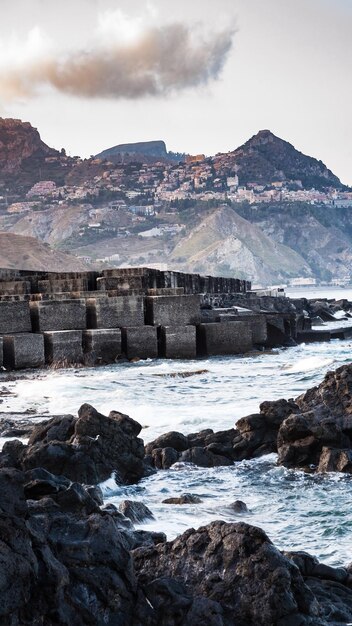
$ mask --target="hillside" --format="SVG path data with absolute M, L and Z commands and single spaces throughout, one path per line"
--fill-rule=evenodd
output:
M 57 251 L 31 237 L 26 237 L 9 233 L 0 232 L 0 267 L 6 269 L 38 270 L 39 271 L 80 271 L 88 268 L 87 264 L 71 255 Z
M 273 241 L 296 251 L 310 267 L 312 275 L 319 279 L 326 280 L 336 277 L 352 275 L 352 210 L 347 208 L 312 206 L 302 203 L 291 204 L 287 203 L 276 203 L 264 206 L 248 207 L 238 207 L 239 213 L 257 227 Z
M 209 157 L 199 154 L 185 158 L 168 152 L 163 141 L 120 144 L 88 159 L 66 156 L 65 151 L 57 152 L 43 142 L 37 130 L 27 122 L 0 119 L 0 231 L 33 238 L 25 246 L 2 253 L 5 261 L 13 265 L 26 262 L 39 263 L 47 255 L 50 262 L 54 260 L 49 248 L 30 250 L 41 242 L 100 263 L 111 263 L 118 266 L 162 263 L 179 270 L 246 277 L 254 282 L 267 283 L 286 282 L 291 278 L 311 276 L 323 280 L 352 276 L 352 192 L 321 162 L 298 151 L 292 144 L 277 137 L 268 130 L 261 131 L 235 150 Z M 64 257 L 61 262 L 73 262 Z
M 341 181 L 320 161 L 302 153 L 289 143 L 277 137 L 268 130 L 261 130 L 243 145 L 232 152 L 233 160 L 239 180 L 240 185 L 251 183 L 269 185 L 274 182 L 286 182 L 307 189 L 314 188 L 320 190 L 330 187 L 337 188 L 343 187 Z
M 231 208 L 224 206 L 215 210 L 176 245 L 171 254 L 170 265 L 174 263 L 180 267 L 187 267 L 188 271 L 221 275 L 239 275 L 258 282 L 274 282 L 288 277 L 304 274 L 311 275 L 311 269 L 306 261 L 290 247 L 275 241 L 264 233 L 259 227 L 240 216 Z

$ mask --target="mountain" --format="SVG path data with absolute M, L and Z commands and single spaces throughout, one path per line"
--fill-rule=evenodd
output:
M 8 174 L 17 174 L 26 160 L 31 158 L 36 159 L 45 159 L 45 157 L 56 156 L 60 153 L 45 144 L 41 139 L 38 131 L 27 122 L 23 122 L 17 119 L 8 119 L 0 118 L 0 169 L 1 175 Z
M 253 206 L 241 206 L 237 208 L 238 213 L 274 242 L 293 250 L 302 257 L 310 269 L 310 275 L 322 280 L 329 280 L 334 277 L 339 278 L 352 275 L 352 220 L 351 209 L 335 207 L 313 206 L 303 203 L 272 203 L 267 205 Z M 281 269 L 277 266 L 278 275 Z
M 170 268 L 211 274 L 246 277 L 254 282 L 268 283 L 285 282 L 290 278 L 311 276 L 323 280 L 348 277 L 352 271 L 352 193 L 322 162 L 303 154 L 268 130 L 261 131 L 235 150 L 209 157 L 200 154 L 184 159 L 169 153 L 163 141 L 120 144 L 88 159 L 66 156 L 65 151 L 58 152 L 43 142 L 37 130 L 27 122 L 0 119 L 0 231 L 22 236 L 17 240 L 0 240 L 2 263 L 18 266 L 57 267 L 60 259 L 70 266 L 76 259 L 61 258 L 48 247 L 39 249 L 39 241 L 84 257 L 117 265 L 166 263 Z
M 0 232 L 0 268 L 7 269 L 15 269 L 28 270 L 66 272 L 72 271 L 76 272 L 85 270 L 89 268 L 87 264 L 73 255 L 68 254 L 52 249 L 49 245 L 42 243 L 31 237 L 27 237 L 10 233 Z
M 165 142 L 161 140 L 143 142 L 120 144 L 102 151 L 95 158 L 106 159 L 114 163 L 126 163 L 134 161 L 141 161 L 142 158 L 145 163 L 152 163 L 156 161 L 167 162 L 172 162 L 183 161 L 185 154 L 170 152 L 167 151 Z
M 167 158 L 167 153 L 165 141 L 157 140 L 155 141 L 140 142 L 134 143 L 120 144 L 108 149 L 107 149 L 96 155 L 97 158 L 105 158 L 110 159 L 116 156 L 121 156 L 142 155 L 156 157 Z
M 52 180 L 58 185 L 64 185 L 65 178 L 75 160 L 67 157 L 64 150 L 60 152 L 50 147 L 42 141 L 38 130 L 29 123 L 16 119 L 9 119 L 0 118 L 0 196 L 3 189 L 10 194 L 23 195 L 36 183 L 42 180 Z
M 170 256 L 169 263 L 179 268 L 184 267 L 187 271 L 230 276 L 237 276 L 261 282 L 271 282 L 282 281 L 289 276 L 310 275 L 312 270 L 305 259 L 290 247 L 275 241 L 258 226 L 245 219 L 230 207 L 224 206 L 214 210 L 184 237 L 175 246 Z
M 269 185 L 274 182 L 284 182 L 307 189 L 315 188 L 321 190 L 331 187 L 339 189 L 343 187 L 341 181 L 323 163 L 298 151 L 293 145 L 277 137 L 270 130 L 261 130 L 244 144 L 231 153 L 236 172 L 239 178 L 239 185 L 246 185 L 250 183 Z

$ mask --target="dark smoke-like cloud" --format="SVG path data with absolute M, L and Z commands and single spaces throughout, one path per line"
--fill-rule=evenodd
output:
M 115 40 L 96 45 L 86 50 L 73 51 L 69 57 L 64 58 L 58 53 L 46 53 L 39 59 L 17 63 L 12 67 L 0 68 L 0 97 L 7 99 L 32 97 L 44 87 L 51 87 L 60 92 L 80 97 L 95 98 L 118 98 L 137 99 L 146 96 L 161 96 L 189 88 L 205 85 L 218 78 L 232 46 L 234 31 L 230 29 L 204 36 L 198 31 L 179 23 L 157 27 L 150 27 L 142 33 L 134 41 L 120 43 Z

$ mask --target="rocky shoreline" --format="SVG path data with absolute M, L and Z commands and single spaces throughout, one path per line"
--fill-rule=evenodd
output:
M 190 529 L 169 543 L 164 534 L 135 529 L 134 524 L 154 514 L 141 502 L 123 501 L 119 508 L 104 502 L 99 484 L 114 474 L 120 484 L 137 484 L 140 479 L 180 461 L 207 467 L 226 465 L 277 451 L 279 464 L 312 472 L 341 471 L 352 474 L 351 448 L 352 426 L 352 364 L 327 373 L 322 383 L 293 400 L 268 401 L 261 404 L 259 413 L 241 418 L 233 429 L 219 432 L 208 430 L 186 436 L 176 432 L 167 433 L 145 446 L 139 435 L 142 427 L 133 419 L 114 410 L 106 417 L 89 405 L 82 405 L 77 416 L 57 416 L 31 427 L 28 445 L 16 439 L 6 442 L 0 455 L 0 626 L 106 625 L 113 626 L 219 626 L 276 625 L 280 626 L 341 625 L 352 621 L 352 567 L 332 568 L 303 552 L 280 552 L 261 529 L 243 522 L 235 523 L 215 521 L 196 530 Z M 237 502 L 237 513 L 244 513 L 243 503 Z

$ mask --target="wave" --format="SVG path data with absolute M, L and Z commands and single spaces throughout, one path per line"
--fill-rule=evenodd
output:
M 324 368 L 334 363 L 335 359 L 318 356 L 313 356 L 309 357 L 303 358 L 294 363 L 285 365 L 281 368 L 290 373 L 298 373 L 307 372 Z

